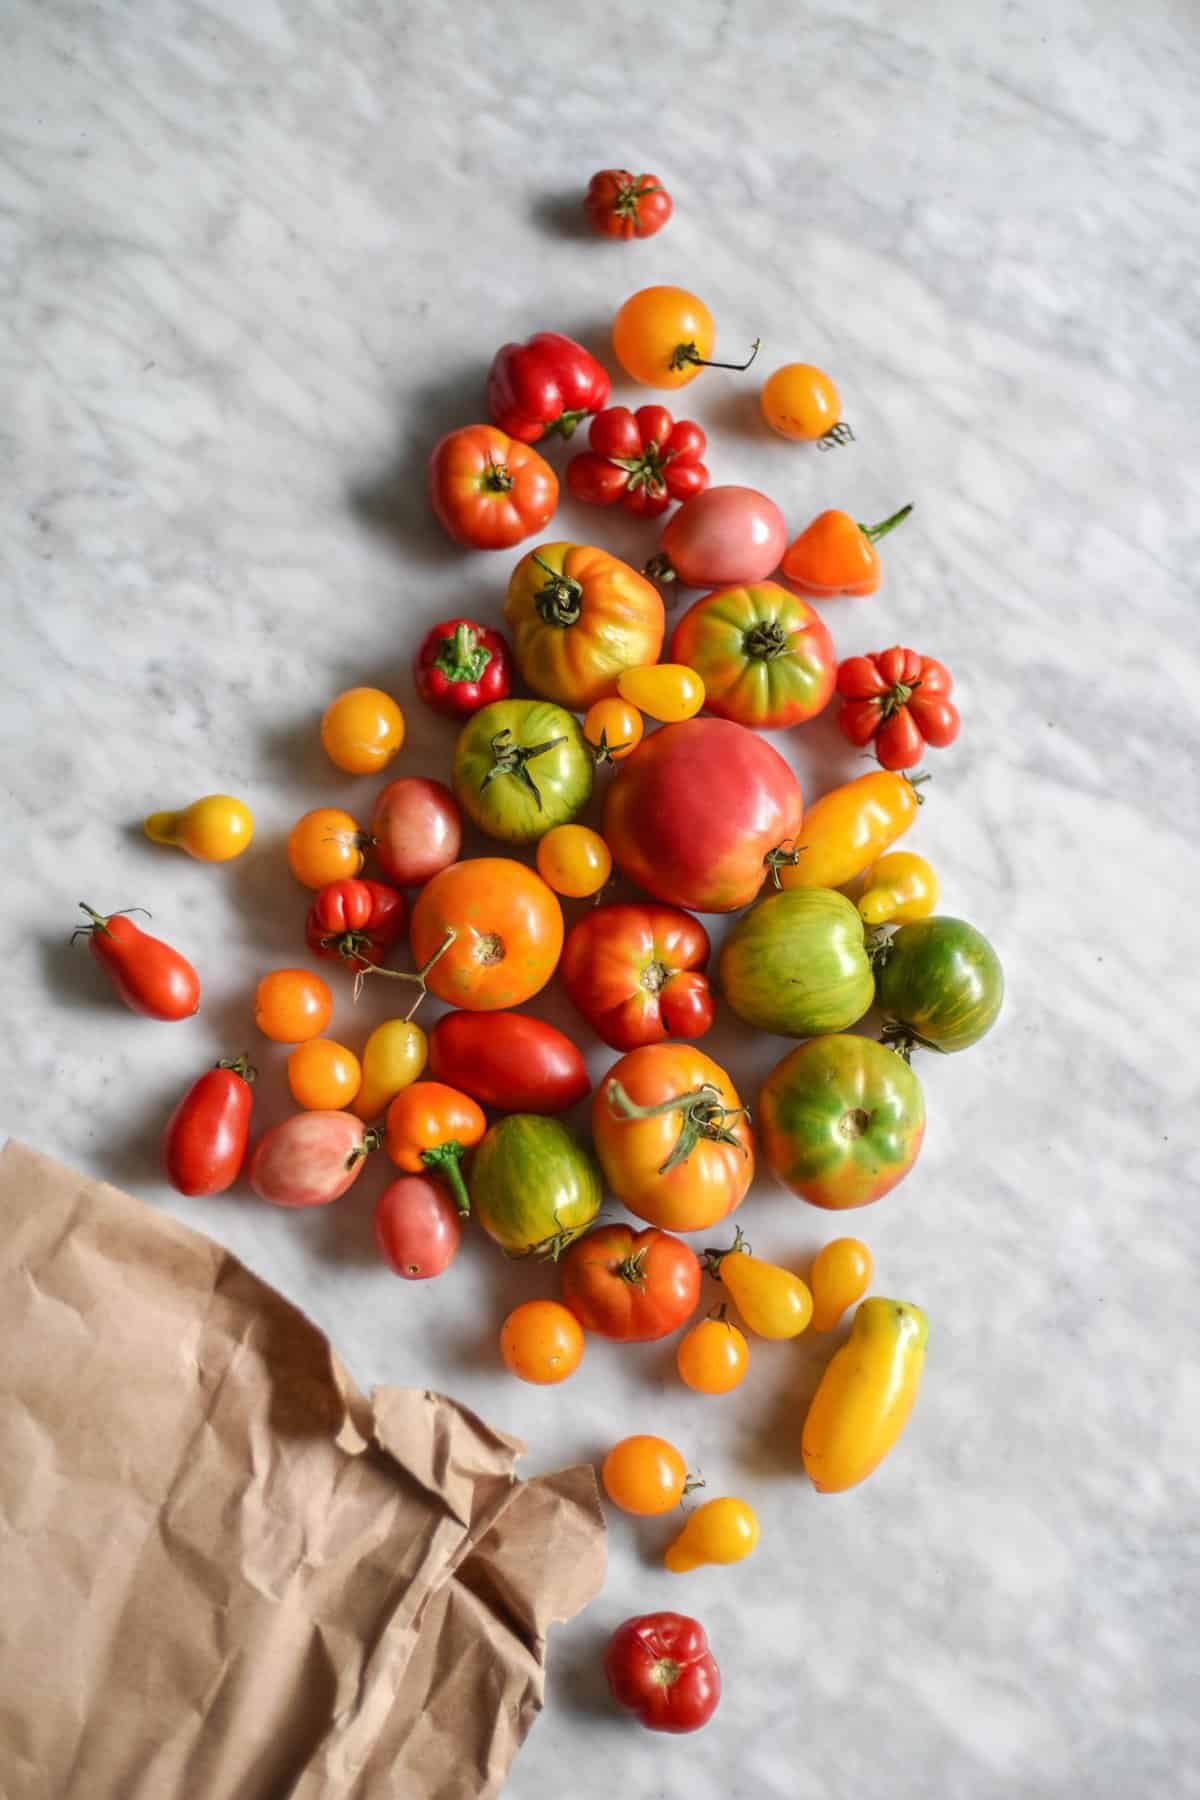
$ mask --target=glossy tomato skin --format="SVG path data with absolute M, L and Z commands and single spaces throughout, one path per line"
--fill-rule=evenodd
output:
M 452 1197 L 440 1184 L 422 1175 L 408 1175 L 390 1183 L 378 1198 L 374 1216 L 374 1230 L 381 1254 L 396 1274 L 407 1280 L 426 1280 L 442 1274 L 456 1255 L 461 1242 L 464 1222 Z
M 342 1196 L 359 1177 L 367 1154 L 377 1141 L 365 1131 L 361 1121 L 348 1112 L 315 1110 L 297 1114 L 265 1132 L 252 1150 L 247 1171 L 250 1184 L 260 1198 L 281 1206 L 296 1208 L 327 1204 Z
M 568 996 L 603 1042 L 622 1052 L 670 1037 L 692 1039 L 702 1036 L 712 1023 L 715 1005 L 704 971 L 710 952 L 709 936 L 698 920 L 675 908 L 646 903 L 620 903 L 594 908 L 577 921 L 566 938 L 559 973 Z
M 411 949 L 418 968 L 428 962 L 453 932 L 453 940 L 429 970 L 426 980 L 430 991 L 449 1004 L 471 1011 L 495 1011 L 519 1006 L 549 982 L 561 952 L 564 928 L 561 907 L 555 894 L 535 872 L 509 858 L 487 857 L 464 860 L 438 873 L 425 885 L 414 906 L 410 932 Z
M 507 343 L 497 352 L 489 371 L 487 390 L 489 414 L 496 426 L 528 445 L 556 432 L 569 439 L 582 417 L 606 407 L 612 385 L 607 371 L 581 344 L 559 333 L 545 331 L 534 334 L 525 344 Z
M 577 1103 L 590 1092 L 590 1081 L 582 1053 L 564 1034 L 548 1023 L 521 1013 L 453 1011 L 442 1016 L 434 1025 L 429 1036 L 429 1069 L 434 1078 L 464 1091 L 485 1106 L 497 1111 L 556 1114 Z
M 802 840 L 796 847 L 796 863 L 780 865 L 777 879 L 784 890 L 805 887 L 841 888 L 861 874 L 912 825 L 918 813 L 918 789 L 900 774 L 877 770 L 858 777 L 822 795 L 804 814 Z
M 487 834 L 505 843 L 522 845 L 535 842 L 556 826 L 572 821 L 590 799 L 594 781 L 594 760 L 577 719 L 563 707 L 542 700 L 511 699 L 487 705 L 463 724 L 455 750 L 453 777 L 455 794 L 464 813 Z
M 490 425 L 472 425 L 447 434 L 436 446 L 429 460 L 428 480 L 431 505 L 442 526 L 455 541 L 476 549 L 506 549 L 543 528 L 553 513 L 558 501 L 558 480 L 552 468 L 536 450 Z
M 318 891 L 307 916 L 305 933 L 308 946 L 319 957 L 342 958 L 356 968 L 383 962 L 391 946 L 403 932 L 407 919 L 407 903 L 402 893 L 390 885 L 370 879 L 352 878 L 333 882 Z
M 428 632 L 419 649 L 413 665 L 414 682 L 419 697 L 436 712 L 454 718 L 464 717 L 493 701 L 507 697 L 511 680 L 509 648 L 501 635 L 461 615 L 436 625 Z
M 102 916 L 83 906 L 93 922 L 76 930 L 88 936 L 91 954 L 108 975 L 116 992 L 127 1007 L 143 1016 L 165 1021 L 176 1021 L 192 1016 L 199 1009 L 200 981 L 192 965 L 169 945 L 145 932 L 125 915 Z
M 874 1040 L 848 1033 L 814 1038 L 796 1047 L 771 1071 L 763 1085 L 755 1117 L 761 1151 L 772 1171 L 794 1192 L 814 1205 L 834 1211 L 868 1205 L 895 1187 L 913 1166 L 923 1142 L 926 1108 L 921 1084 L 900 1055 Z
M 865 947 L 863 923 L 851 901 L 833 890 L 810 888 L 773 893 L 740 918 L 723 943 L 719 960 L 720 985 L 731 1008 L 746 1024 L 785 1036 L 806 1037 L 845 1031 L 868 1011 L 874 995 L 874 981 Z
M 693 1251 L 676 1237 L 654 1228 L 637 1232 L 624 1224 L 596 1227 L 569 1247 L 562 1261 L 562 1299 L 586 1329 L 624 1343 L 655 1341 L 672 1333 L 695 1311 L 701 1291 L 701 1264 Z
M 377 797 L 369 826 L 376 859 L 384 877 L 402 887 L 421 885 L 459 859 L 462 841 L 462 822 L 459 808 L 449 788 L 438 780 L 405 776 L 387 784 Z
M 970 1047 L 991 1029 L 1002 1007 L 1004 989 L 1003 972 L 995 951 L 983 934 L 966 922 L 943 915 L 906 924 L 897 930 L 876 957 L 875 1000 L 885 1016 L 885 1030 L 902 1043 L 923 1044 L 946 1053 Z
M 649 173 L 634 174 L 624 169 L 607 169 L 592 175 L 584 200 L 584 208 L 593 230 L 601 235 L 627 240 L 652 236 L 662 229 L 672 215 L 673 202 L 657 176 Z
M 600 699 L 615 695 L 617 677 L 626 669 L 658 661 L 666 625 L 662 598 L 651 582 L 617 557 L 595 546 L 556 542 L 542 544 L 519 561 L 509 582 L 504 614 L 511 633 L 515 664 L 532 691 L 573 710 L 585 711 Z
M 720 1672 L 702 1627 L 695 1619 L 674 1612 L 660 1612 L 628 1619 L 614 1632 L 605 1651 L 604 1668 L 615 1702 L 634 1713 L 645 1728 L 678 1735 L 702 1728 L 716 1710 L 721 1694 Z
M 797 839 L 804 807 L 798 781 L 785 760 L 757 734 L 729 720 L 701 717 L 666 726 L 645 739 L 619 767 L 605 797 L 603 832 L 620 870 L 658 900 L 699 912 L 730 912 L 748 905 L 759 891 L 766 872 L 764 860 L 771 851 Z
M 659 389 L 679 388 L 697 377 L 704 362 L 711 359 L 716 326 L 709 308 L 698 296 L 675 286 L 656 285 L 637 291 L 624 302 L 614 317 L 612 335 L 613 350 L 624 371 L 637 383 Z
M 663 529 L 653 567 L 686 587 L 713 588 L 766 581 L 778 567 L 787 542 L 786 524 L 777 505 L 759 491 L 735 485 L 711 486 L 682 504 Z
M 243 1057 L 206 1071 L 188 1090 L 174 1110 L 164 1130 L 162 1145 L 163 1161 L 168 1180 L 178 1192 L 190 1196 L 219 1194 L 230 1187 L 240 1172 L 248 1144 L 253 1101 L 251 1082 L 255 1074 Z
M 802 723 L 820 713 L 833 693 L 838 662 L 830 634 L 809 603 L 772 581 L 755 584 L 721 589 L 698 600 L 676 624 L 670 647 L 671 660 L 693 667 L 704 682 L 706 711 L 754 729 L 782 729 Z
M 555 1258 L 596 1220 L 603 1194 L 600 1172 L 592 1152 L 582 1140 L 559 1120 L 531 1114 L 509 1114 L 491 1126 L 476 1151 L 469 1171 L 473 1215 L 493 1239 L 511 1256 L 535 1255 Z

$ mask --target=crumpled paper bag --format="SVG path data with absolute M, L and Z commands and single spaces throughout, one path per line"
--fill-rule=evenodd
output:
M 605 1564 L 604 1524 L 590 1467 L 519 1482 L 512 1469 L 521 1446 L 435 1392 L 381 1389 L 365 1399 L 313 1324 L 214 1242 L 127 1196 L 11 1141 L 0 1155 L 0 1792 L 6 1800 L 467 1800 L 496 1795 L 543 1698 L 547 1628 L 577 1612 L 599 1589 Z

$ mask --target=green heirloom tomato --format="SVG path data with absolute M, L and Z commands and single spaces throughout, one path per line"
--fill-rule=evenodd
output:
M 723 588 L 696 601 L 675 627 L 669 652 L 671 660 L 694 668 L 704 680 L 708 712 L 755 729 L 786 728 L 812 718 L 823 709 L 833 692 L 838 659 L 827 628 L 806 600 L 772 581 Z
M 595 1221 L 603 1198 L 600 1169 L 590 1149 L 562 1122 L 545 1116 L 515 1113 L 502 1118 L 490 1128 L 474 1152 L 469 1175 L 473 1215 L 510 1256 L 533 1254 L 555 1257 Z
M 903 925 L 874 951 L 876 1001 L 885 1018 L 885 1035 L 906 1055 L 915 1044 L 945 1052 L 959 1051 L 977 1042 L 993 1025 L 1001 1009 L 1004 985 L 1001 964 L 989 941 L 969 923 L 951 917 L 937 916 Z
M 831 889 L 805 888 L 775 893 L 746 912 L 726 939 L 719 957 L 720 982 L 732 1010 L 749 1025 L 786 1036 L 805 1037 L 843 1031 L 862 1017 L 871 1004 L 875 985 L 864 943 L 864 925 L 853 903 Z
M 758 1140 L 766 1160 L 780 1180 L 808 1202 L 832 1210 L 850 1209 L 875 1201 L 897 1184 L 914 1164 L 924 1136 L 925 1108 L 921 1084 L 900 1055 L 869 1037 L 841 1034 L 816 1037 L 792 1050 L 765 1079 L 756 1113 Z
M 571 821 L 586 805 L 593 789 L 594 760 L 576 718 L 561 707 L 547 701 L 518 699 L 493 702 L 472 715 L 463 726 L 454 755 L 453 790 L 464 811 L 484 832 L 509 844 L 534 843 L 553 827 Z

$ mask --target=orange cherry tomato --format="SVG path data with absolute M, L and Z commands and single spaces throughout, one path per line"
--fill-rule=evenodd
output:
M 501 1355 L 510 1371 L 524 1381 L 538 1385 L 553 1385 L 566 1379 L 579 1365 L 584 1349 L 584 1330 L 566 1307 L 556 1301 L 534 1300 L 519 1305 L 505 1319 L 500 1335 Z
M 554 828 L 538 841 L 536 858 L 538 873 L 557 894 L 572 898 L 585 898 L 597 893 L 607 882 L 612 872 L 612 856 L 603 838 L 591 828 L 575 824 L 565 824 Z
M 323 807 L 308 812 L 294 825 L 288 839 L 287 854 L 289 868 L 298 881 L 309 888 L 318 889 L 335 880 L 358 877 L 364 865 L 367 837 L 350 814 L 339 808 Z
M 611 697 L 596 702 L 588 710 L 583 721 L 583 735 L 592 747 L 598 764 L 621 761 L 630 755 L 641 741 L 644 734 L 644 719 L 636 707 L 618 697 Z
M 840 401 L 837 388 L 829 376 L 814 366 L 802 363 L 792 363 L 776 369 L 765 383 L 761 393 L 761 408 L 767 424 L 779 434 L 792 440 L 810 442 L 825 438 L 840 425 Z M 842 425 L 843 439 L 833 438 L 835 442 L 844 440 L 850 429 Z
M 484 1113 L 475 1100 L 445 1083 L 422 1079 L 403 1088 L 391 1101 L 387 1110 L 385 1146 L 388 1155 L 403 1172 L 444 1177 L 462 1214 L 469 1213 L 470 1203 L 460 1167 L 465 1152 L 481 1141 L 487 1128 Z
M 255 1000 L 255 1022 L 265 1036 L 276 1042 L 298 1044 L 317 1037 L 323 1032 L 332 1014 L 333 996 L 327 983 L 319 976 L 305 969 L 292 968 L 272 971 L 261 979 L 257 986 Z
M 818 1253 L 811 1266 L 809 1281 L 813 1302 L 811 1326 L 816 1332 L 831 1331 L 848 1308 L 862 1298 L 869 1286 L 873 1269 L 872 1255 L 866 1243 L 851 1237 L 830 1240 Z
M 509 858 L 484 857 L 460 861 L 432 877 L 421 891 L 411 915 L 410 943 L 418 968 L 425 965 L 446 945 L 425 976 L 429 990 L 437 997 L 468 1011 L 489 1011 L 517 1007 L 547 984 L 559 960 L 564 932 L 561 907 L 553 891 L 533 870 Z
M 739 1328 L 721 1315 L 702 1320 L 687 1332 L 677 1345 L 676 1364 L 681 1378 L 688 1387 L 701 1394 L 716 1395 L 730 1392 L 741 1384 L 748 1370 L 749 1354 L 747 1340 Z
M 674 723 L 689 719 L 696 715 L 704 705 L 706 694 L 703 680 L 695 670 L 682 664 L 665 663 L 627 670 L 620 675 L 617 683 L 619 696 L 659 722 Z
M 610 1449 L 602 1465 L 601 1478 L 608 1497 L 624 1511 L 641 1516 L 655 1516 L 671 1511 L 687 1491 L 688 1481 L 686 1463 L 676 1448 L 664 1439 L 649 1435 L 634 1435 L 621 1440 Z
M 361 1084 L 361 1068 L 358 1058 L 346 1047 L 330 1039 L 318 1037 L 300 1043 L 288 1056 L 287 1079 L 293 1097 L 303 1109 L 340 1111 L 346 1109 L 357 1095 Z
M 400 707 L 385 691 L 370 687 L 356 687 L 339 694 L 326 709 L 320 727 L 321 742 L 332 762 L 340 769 L 353 774 L 374 773 L 385 768 L 402 746 L 405 738 L 405 721 Z
M 680 388 L 693 380 L 703 366 L 711 366 L 741 370 L 750 366 L 758 349 L 757 341 L 746 364 L 713 363 L 711 354 L 715 339 L 715 326 L 709 309 L 696 295 L 674 286 L 652 286 L 636 292 L 620 307 L 613 324 L 613 349 L 624 370 L 639 384 L 662 389 Z

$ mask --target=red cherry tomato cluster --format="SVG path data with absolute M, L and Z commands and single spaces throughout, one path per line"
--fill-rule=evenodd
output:
M 589 429 L 589 451 L 576 455 L 567 466 L 566 481 L 572 496 L 586 503 L 605 506 L 619 502 L 630 512 L 640 516 L 657 516 L 675 500 L 685 500 L 707 488 L 709 475 L 702 459 L 707 444 L 703 429 L 689 420 L 676 421 L 665 407 L 650 404 L 633 411 L 620 405 L 596 414 Z

